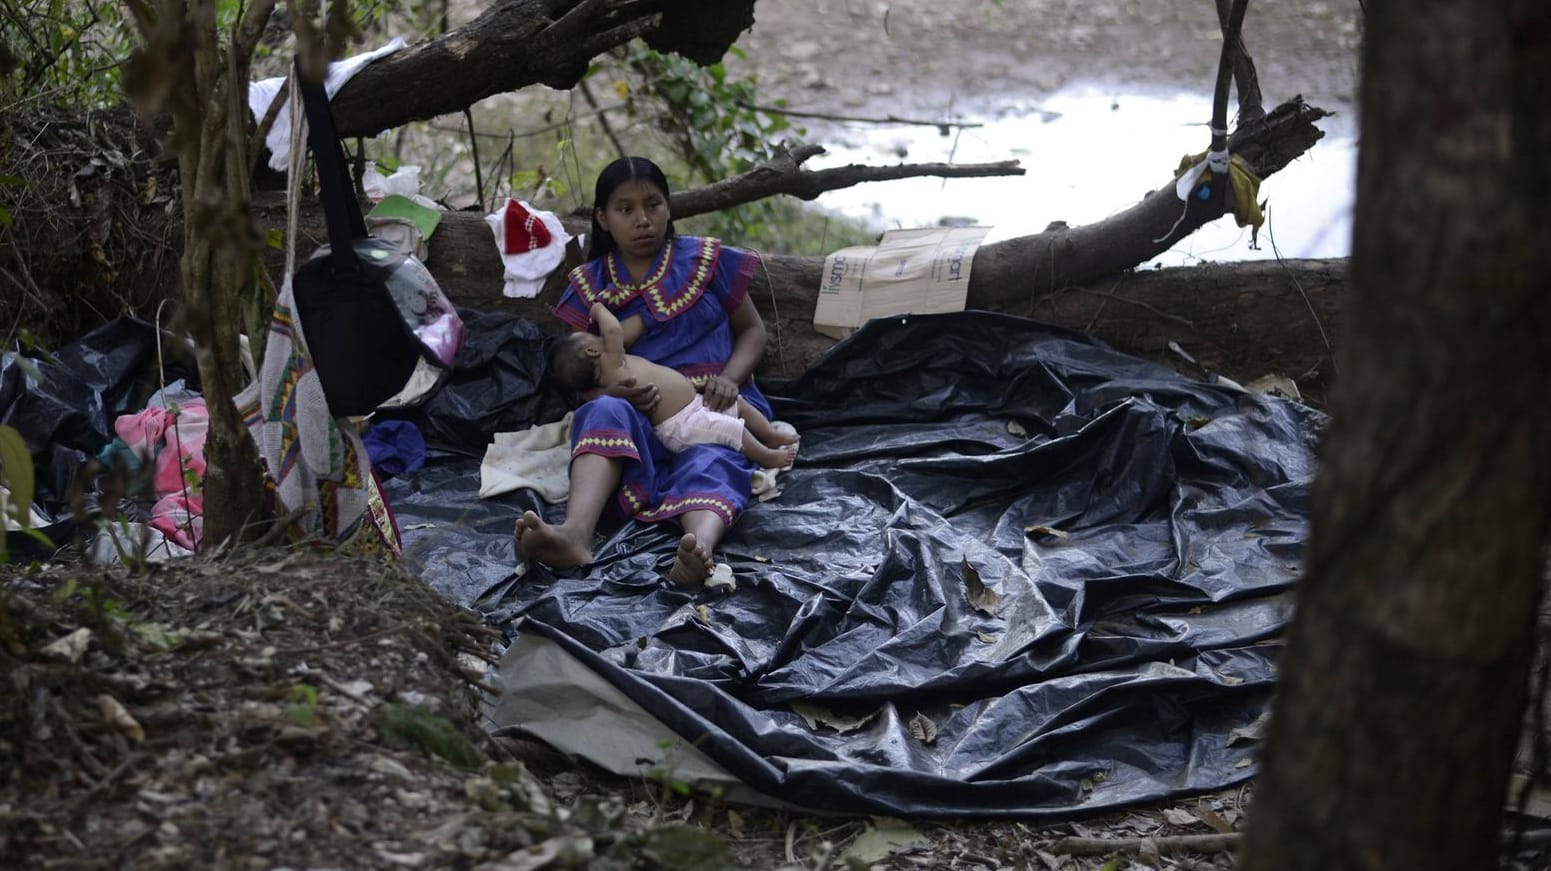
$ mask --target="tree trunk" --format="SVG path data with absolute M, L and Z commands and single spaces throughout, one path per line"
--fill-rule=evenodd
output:
M 202 480 L 203 522 L 202 546 L 228 546 L 255 532 L 262 518 L 263 478 L 257 450 L 232 402 L 243 382 L 239 354 L 239 290 L 253 279 L 254 250 L 258 247 L 249 210 L 246 89 L 250 52 L 274 2 L 263 0 L 248 8 L 243 23 L 233 29 L 227 46 L 219 45 L 214 1 L 204 0 L 187 8 L 187 21 L 177 22 L 191 35 L 188 45 L 160 42 L 158 26 L 146 26 L 142 32 L 148 47 L 142 58 L 157 50 L 188 67 L 172 78 L 171 102 L 181 181 L 184 227 L 181 269 L 187 330 L 195 341 L 197 362 L 209 417 L 208 435 L 203 452 L 206 468 Z
M 1544 96 L 1551 87 L 1551 8 L 1539 0 L 1486 4 L 1457 0 L 1367 3 L 1356 229 L 1342 368 L 1312 508 L 1306 567 L 1243 856 L 1246 869 L 1404 868 L 1413 871 L 1495 867 L 1508 774 L 1524 698 L 1551 503 L 1551 418 L 1543 381 L 1551 366 L 1551 300 L 1545 282 L 1551 263 L 1551 226 L 1539 215 L 1551 190 L 1551 125 Z
M 753 24 L 754 0 L 722 0 L 713 4 L 694 0 L 642 0 L 630 3 L 613 3 L 602 0 L 505 0 L 491 6 L 470 23 L 369 64 L 341 88 L 332 103 L 337 129 L 342 137 L 367 136 L 414 121 L 462 111 L 485 97 L 541 83 L 562 90 L 580 81 L 593 57 L 640 36 L 654 49 L 676 52 L 704 64 L 718 61 L 743 31 Z

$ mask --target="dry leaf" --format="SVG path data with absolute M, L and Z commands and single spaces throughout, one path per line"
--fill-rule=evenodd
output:
M 1006 427 L 1010 434 L 1022 438 L 1028 436 L 1028 431 L 1018 420 L 1008 420 Z
M 995 644 L 999 639 L 996 635 L 982 631 L 977 631 L 975 634 L 976 639 L 982 643 L 989 644 Z
M 1227 745 L 1232 746 L 1239 743 L 1258 742 L 1263 738 L 1265 729 L 1269 719 L 1269 713 L 1263 713 L 1248 725 L 1231 730 L 1227 740 Z
M 1000 603 L 1000 596 L 996 591 L 985 586 L 977 570 L 965 558 L 962 562 L 963 573 L 967 599 L 974 608 L 989 616 L 995 616 L 996 609 Z
M 79 661 L 87 648 L 92 634 L 89 628 L 82 627 L 52 642 L 44 647 L 42 651 L 45 655 L 63 659 L 73 664 Z
M 934 722 L 923 714 L 917 713 L 908 723 L 909 732 L 924 744 L 933 744 L 938 736 L 938 728 Z
M 1190 826 L 1195 824 L 1200 821 L 1190 811 L 1180 808 L 1168 808 L 1163 811 L 1164 818 L 1169 824 L 1177 826 Z
M 1050 536 L 1062 539 L 1066 539 L 1070 537 L 1070 533 L 1057 528 L 1045 525 L 1033 525 L 1025 527 L 1024 532 L 1029 536 Z
M 1221 834 L 1228 834 L 1234 831 L 1233 825 L 1206 805 L 1199 805 L 1195 811 L 1195 815 L 1204 823 Z
M 142 742 L 145 738 L 145 733 L 143 728 L 124 707 L 121 703 L 111 696 L 106 694 L 102 694 L 97 697 L 99 711 L 107 724 L 136 742 Z
M 805 720 L 810 728 L 817 729 L 822 725 L 832 729 L 839 733 L 844 733 L 858 729 L 870 722 L 879 714 L 877 709 L 863 717 L 846 717 L 815 704 L 799 701 L 790 704 L 791 709 Z
M 696 619 L 708 626 L 711 624 L 711 615 L 709 610 L 705 604 L 697 604 L 694 609 Z
M 732 835 L 739 838 L 743 837 L 744 833 L 745 824 L 743 816 L 736 811 L 730 809 L 726 812 L 728 828 Z
M 868 827 L 847 848 L 842 855 L 848 865 L 853 860 L 867 868 L 882 861 L 892 854 L 902 852 L 926 842 L 926 837 L 918 830 L 905 822 L 880 820 L 878 825 Z

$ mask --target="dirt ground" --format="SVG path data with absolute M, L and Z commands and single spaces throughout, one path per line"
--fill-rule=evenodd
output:
M 955 4 L 925 0 L 759 0 L 753 28 L 737 43 L 749 57 L 729 60 L 730 69 L 758 74 L 761 99 L 786 98 L 791 108 L 840 114 L 885 115 L 940 120 L 949 114 L 982 118 L 1030 110 L 1043 98 L 1064 87 L 1087 86 L 1141 93 L 1184 91 L 1211 93 L 1221 46 L 1214 5 L 1208 0 L 1162 3 L 1139 0 L 967 0 Z M 1354 120 L 1361 15 L 1358 1 L 1249 4 L 1242 32 L 1268 106 L 1301 93 L 1313 104 L 1338 112 L 1343 124 Z

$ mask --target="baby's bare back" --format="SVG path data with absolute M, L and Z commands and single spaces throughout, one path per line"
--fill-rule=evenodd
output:
M 657 425 L 683 410 L 692 400 L 697 392 L 686 376 L 676 370 L 633 355 L 625 355 L 624 367 L 625 377 L 634 377 L 637 385 L 655 384 L 659 392 L 659 403 L 648 416 L 652 424 Z

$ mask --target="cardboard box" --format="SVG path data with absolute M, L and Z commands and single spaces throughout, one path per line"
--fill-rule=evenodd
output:
M 844 338 L 871 318 L 903 314 L 963 311 L 973 257 L 990 226 L 959 227 L 893 230 L 886 233 L 877 247 L 853 247 L 834 252 L 826 258 L 814 319 L 815 331 L 836 338 Z

